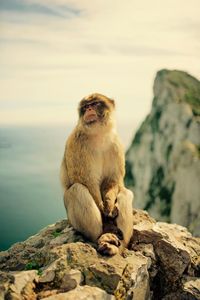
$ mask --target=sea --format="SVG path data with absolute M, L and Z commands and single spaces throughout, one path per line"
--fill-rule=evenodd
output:
M 0 130 L 0 251 L 8 249 L 13 244 L 24 240 L 30 236 L 35 234 L 44 227 L 67 217 L 63 202 L 63 193 L 59 178 L 60 166 L 63 155 L 66 140 L 74 126 L 52 126 L 30 127 L 1 127 Z M 132 127 L 125 125 L 120 127 L 119 135 L 121 132 L 122 141 L 127 145 L 132 135 L 128 129 Z
M 16 127 L 0 128 L 0 250 L 4 250 L 10 247 L 14 243 L 24 240 L 30 236 L 36 234 L 40 229 L 61 219 L 66 218 L 66 214 L 63 202 L 62 190 L 59 179 L 59 175 L 61 160 L 63 156 L 65 141 L 72 128 L 66 128 L 63 126 L 44 126 L 42 127 Z

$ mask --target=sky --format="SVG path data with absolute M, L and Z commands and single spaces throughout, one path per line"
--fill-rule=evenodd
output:
M 150 110 L 153 95 L 152 88 L 154 79 L 157 71 L 164 68 L 184 70 L 200 79 L 200 0 L 185 1 L 179 0 L 162 1 L 158 0 L 68 0 L 0 0 L 0 126 L 28 126 L 55 125 L 73 126 L 77 120 L 77 105 L 82 98 L 90 93 L 97 92 L 107 95 L 116 101 L 118 127 L 124 134 L 124 140 L 126 144 Z

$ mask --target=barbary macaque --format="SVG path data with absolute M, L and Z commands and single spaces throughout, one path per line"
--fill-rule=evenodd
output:
M 64 203 L 66 208 L 69 221 L 74 228 L 92 241 L 97 242 L 99 251 L 104 254 L 113 255 L 117 253 L 120 245 L 127 246 L 131 237 L 133 224 L 132 213 L 132 204 L 133 196 L 132 192 L 125 188 L 123 181 L 125 172 L 124 151 L 116 132 L 114 115 L 115 105 L 115 101 L 101 94 L 95 93 L 86 97 L 81 100 L 78 108 L 79 118 L 77 125 L 67 140 L 63 159 L 61 167 L 61 181 L 64 188 Z

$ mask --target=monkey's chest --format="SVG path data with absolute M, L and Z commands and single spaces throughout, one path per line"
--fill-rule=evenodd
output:
M 86 182 L 91 181 L 100 182 L 105 178 L 110 177 L 113 172 L 113 170 L 115 163 L 111 158 L 109 154 L 110 153 L 103 153 L 99 152 L 95 153 L 90 153 L 90 155 L 84 155 L 84 152 L 78 156 L 74 156 L 72 161 L 71 159 L 71 163 L 72 165 L 71 167 L 72 173 L 70 177 L 74 178 L 77 181 Z

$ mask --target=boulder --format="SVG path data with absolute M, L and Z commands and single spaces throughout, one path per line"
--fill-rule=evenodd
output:
M 0 299 L 20 299 L 24 300 L 37 299 L 109 299 L 135 299 L 139 300 L 152 299 L 199 299 L 200 291 L 200 240 L 192 236 L 184 227 L 174 224 L 157 222 L 142 210 L 134 210 L 133 235 L 128 249 L 123 249 L 120 254 L 110 257 L 100 255 L 96 249 L 96 245 L 88 241 L 81 235 L 73 230 L 67 220 L 63 220 L 45 228 L 25 241 L 15 244 L 9 250 L 0 252 Z

